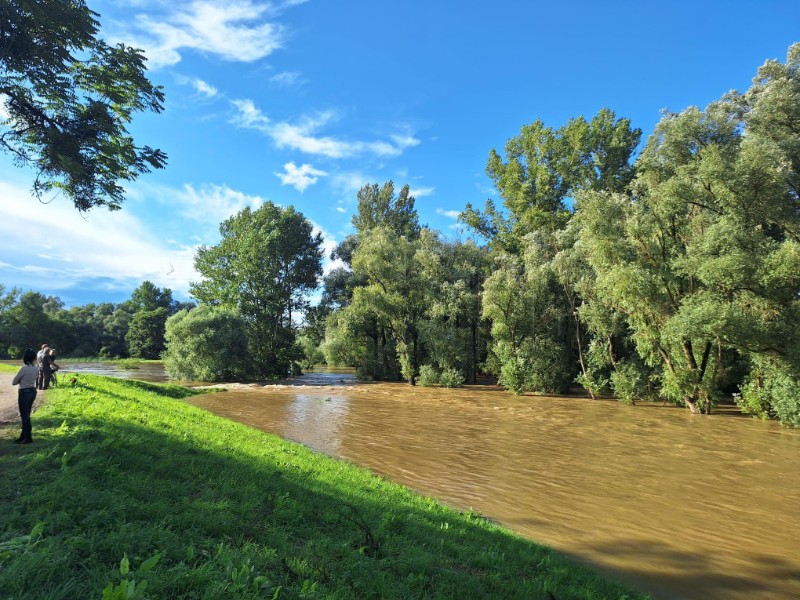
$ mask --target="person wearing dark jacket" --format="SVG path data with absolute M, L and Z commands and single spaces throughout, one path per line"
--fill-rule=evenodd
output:
M 36 383 L 39 370 L 36 365 L 36 353 L 30 348 L 25 351 L 23 358 L 23 365 L 15 376 L 12 381 L 12 385 L 19 385 L 18 396 L 18 402 L 20 415 L 22 423 L 22 431 L 15 443 L 27 444 L 32 443 L 32 432 L 31 415 L 33 404 L 37 394 Z
M 49 388 L 52 378 L 53 373 L 58 367 L 54 367 L 55 363 L 55 357 L 52 350 L 48 348 L 42 356 L 40 368 L 41 376 L 41 385 L 38 389 L 45 390 Z

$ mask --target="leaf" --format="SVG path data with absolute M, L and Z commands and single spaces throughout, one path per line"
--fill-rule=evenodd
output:
M 120 572 L 123 577 L 128 575 L 130 568 L 129 560 L 126 553 L 120 563 Z
M 142 563 L 138 570 L 138 572 L 143 574 L 148 572 L 154 568 L 159 561 L 162 555 L 161 553 L 158 553 L 153 556 Z

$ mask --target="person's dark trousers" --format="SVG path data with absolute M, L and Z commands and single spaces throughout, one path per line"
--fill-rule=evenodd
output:
M 37 394 L 36 388 L 19 389 L 18 396 L 18 402 L 20 415 L 22 423 L 22 432 L 19 440 L 24 443 L 28 442 L 32 442 L 32 430 L 31 417 L 32 407 Z
M 48 389 L 53 372 L 49 368 L 45 368 L 41 370 L 42 376 L 42 383 L 39 389 L 44 390 Z
M 40 390 L 43 389 L 44 382 L 44 378 L 45 376 L 43 368 L 40 366 L 38 369 L 36 382 L 35 387 Z

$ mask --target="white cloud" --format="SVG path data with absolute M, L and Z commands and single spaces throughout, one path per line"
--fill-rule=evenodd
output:
M 390 135 L 390 141 L 377 141 L 371 142 L 344 140 L 329 136 L 319 135 L 318 130 L 338 118 L 334 111 L 322 111 L 313 116 L 307 115 L 301 118 L 298 123 L 274 122 L 261 112 L 250 99 L 231 101 L 237 111 L 231 122 L 240 127 L 258 130 L 271 138 L 279 149 L 287 148 L 310 154 L 339 159 L 352 157 L 365 154 L 371 154 L 382 157 L 391 156 L 399 156 L 405 149 L 418 145 L 420 141 L 411 135 Z
M 297 124 L 291 124 L 287 122 L 279 122 L 271 126 L 267 132 L 279 149 L 287 148 L 300 151 L 308 154 L 325 156 L 331 158 L 344 158 L 354 156 L 358 150 L 350 143 L 330 137 L 324 136 L 317 137 L 313 135 L 318 129 L 332 119 L 332 113 L 321 113 L 315 117 L 306 116 Z
M 197 77 L 190 77 L 176 73 L 175 80 L 182 85 L 191 86 L 197 94 L 207 99 L 215 98 L 219 93 L 219 89 L 207 82 Z
M 205 96 L 211 98 L 218 94 L 218 90 L 217 88 L 198 78 L 191 80 L 192 85 L 196 91 Z
M 414 188 L 410 189 L 410 195 L 416 198 L 420 198 L 425 196 L 429 196 L 434 194 L 436 189 L 435 187 L 424 187 L 422 188 Z
M 231 103 L 239 110 L 233 120 L 234 124 L 243 128 L 249 128 L 268 133 L 269 129 L 270 119 L 264 115 L 254 104 L 250 99 L 234 100 Z
M 195 0 L 189 3 L 175 3 L 168 5 L 173 11 L 158 15 L 140 14 L 133 20 L 133 30 L 112 37 L 144 49 L 151 69 L 177 64 L 181 59 L 181 51 L 192 50 L 217 56 L 227 61 L 252 62 L 268 56 L 282 45 L 285 36 L 283 28 L 278 24 L 265 21 L 273 15 L 271 4 L 255 2 L 251 0 L 228 0 L 222 3 L 211 0 Z
M 335 210 L 340 213 L 344 213 L 346 212 L 346 208 L 342 206 L 337 206 Z
M 10 114 L 7 107 L 7 103 L 10 97 L 5 94 L 0 94 L 0 120 L 6 120 L 10 118 Z
M 339 259 L 333 260 L 330 258 L 331 252 L 339 245 L 334 236 L 324 230 L 321 226 L 314 222 L 310 221 L 312 225 L 312 234 L 315 235 L 320 232 L 323 240 L 322 248 L 323 250 L 323 270 L 324 274 L 327 274 L 335 268 L 343 267 L 344 263 Z
M 325 171 L 313 168 L 310 164 L 303 163 L 299 168 L 294 162 L 290 162 L 283 165 L 285 173 L 273 173 L 281 179 L 282 185 L 290 185 L 302 193 L 307 188 L 317 182 L 319 177 L 328 175 Z
M 452 210 L 446 210 L 439 208 L 436 209 L 436 214 L 437 214 L 456 220 L 460 214 L 460 211 Z
M 149 230 L 149 226 L 134 217 L 130 211 L 106 211 L 98 208 L 87 214 L 80 214 L 66 198 L 58 196 L 49 204 L 40 203 L 22 188 L 0 181 L 0 251 L 5 260 L 0 266 L 0 279 L 25 287 L 38 288 L 45 282 L 48 288 L 65 290 L 89 286 L 88 282 L 106 289 L 132 289 L 146 279 L 185 295 L 190 281 L 199 279 L 193 268 L 194 246 L 167 246 Z M 31 231 L 42 232 L 42 235 L 30 235 Z
M 216 229 L 221 222 L 241 211 L 244 207 L 259 208 L 265 200 L 258 196 L 254 196 L 232 189 L 226 185 L 204 184 L 197 186 L 190 184 L 185 184 L 179 189 L 163 186 L 159 187 L 151 186 L 147 188 L 148 195 L 156 199 L 163 204 L 177 205 L 181 216 L 187 219 L 208 224 Z
M 363 186 L 378 180 L 374 177 L 360 172 L 341 172 L 331 176 L 331 185 L 344 196 L 355 198 L 356 192 L 358 192 Z

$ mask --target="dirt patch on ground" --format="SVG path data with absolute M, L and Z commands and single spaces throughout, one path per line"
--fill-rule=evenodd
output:
M 18 390 L 17 386 L 12 386 L 12 381 L 15 373 L 0 372 L 0 424 L 19 423 L 18 394 Z M 38 391 L 34 406 L 34 411 L 41 405 L 47 392 L 42 391 Z

